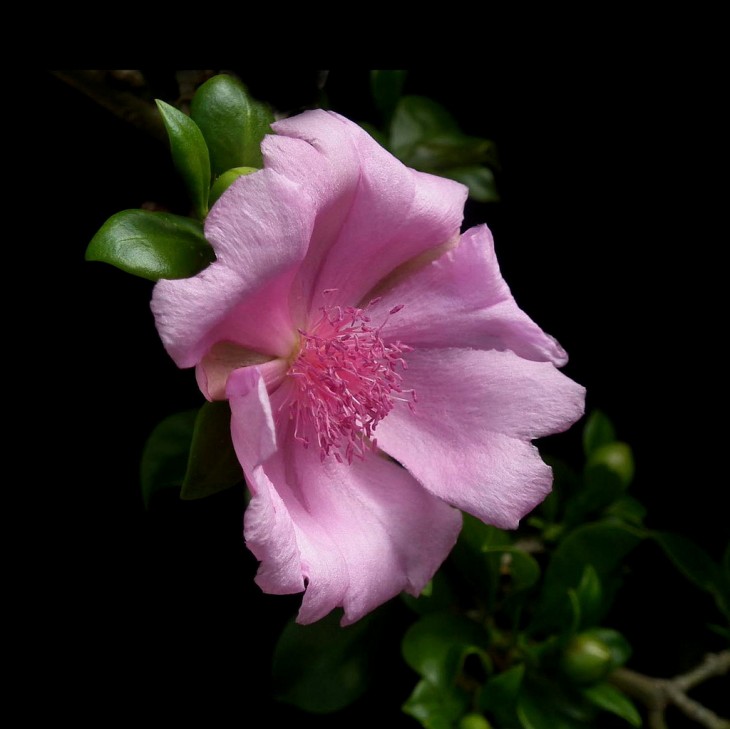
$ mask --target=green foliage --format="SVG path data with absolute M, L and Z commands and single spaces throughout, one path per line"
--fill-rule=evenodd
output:
M 445 107 L 430 98 L 415 95 L 401 96 L 406 72 L 394 71 L 374 71 L 371 77 L 374 100 L 386 122 L 386 130 L 382 131 L 369 125 L 363 125 L 374 138 L 409 167 L 456 180 L 466 185 L 472 198 L 481 202 L 494 202 L 499 199 L 493 172 L 498 166 L 494 141 L 465 134 Z
M 378 646 L 378 633 L 381 623 L 381 613 L 377 612 L 365 617 L 353 625 L 344 628 L 339 625 L 340 614 L 333 613 L 314 624 L 303 626 L 290 620 L 281 635 L 274 651 L 273 664 L 274 691 L 280 700 L 312 713 L 327 713 L 336 711 L 350 704 L 365 692 L 373 676 L 371 665 Z
M 727 565 L 723 566 L 714 562 L 708 553 L 692 541 L 680 535 L 667 532 L 654 531 L 649 534 L 681 573 L 697 587 L 712 594 L 715 599 L 719 609 L 730 619 L 730 580 L 726 575 Z M 724 559 L 727 560 L 727 552 Z
M 212 206 L 237 178 L 256 172 L 258 168 L 250 167 L 236 167 L 221 174 L 215 181 L 210 191 L 210 205 Z
M 200 499 L 224 490 L 243 480 L 242 470 L 235 453 L 231 439 L 230 422 L 230 408 L 227 402 L 206 402 L 197 413 L 191 440 L 186 470 L 182 483 L 180 497 L 185 500 Z
M 243 480 L 241 468 L 233 450 L 230 433 L 230 410 L 227 402 L 206 403 L 198 410 L 187 411 L 167 417 L 154 428 L 145 445 L 141 463 L 141 486 L 144 503 L 147 508 L 154 493 L 164 488 L 180 488 L 180 497 L 187 500 L 203 498 L 228 488 Z
M 208 201 L 211 173 L 208 149 L 200 129 L 192 119 L 182 112 L 160 100 L 156 100 L 157 105 L 163 119 L 169 138 L 173 160 L 186 185 L 197 216 L 201 221 L 208 212 Z
M 192 100 L 191 116 L 200 129 L 209 149 L 212 172 L 217 176 L 232 168 L 245 167 L 261 168 L 263 163 L 260 147 L 263 137 L 271 132 L 270 124 L 275 120 L 269 106 L 253 99 L 243 84 L 231 76 L 223 74 L 215 76 L 200 86 Z
M 141 210 L 124 210 L 110 217 L 91 240 L 86 252 L 86 260 L 109 263 L 129 273 L 154 281 L 164 278 L 175 279 L 190 277 L 207 267 L 215 258 L 212 248 L 205 239 L 201 224 L 188 218 L 166 213 Z
M 612 443 L 616 440 L 616 433 L 613 425 L 606 415 L 601 410 L 594 410 L 589 416 L 586 421 L 583 432 L 583 448 L 586 457 L 590 457 L 594 451 L 603 446 Z
M 189 452 L 198 411 L 192 410 L 168 416 L 154 428 L 145 445 L 142 456 L 140 470 L 141 490 L 145 507 L 149 507 L 153 495 L 161 489 L 174 487 L 179 488 L 185 477 Z
M 402 645 L 404 659 L 410 667 L 435 686 L 448 686 L 453 684 L 462 668 L 466 657 L 470 655 L 477 655 L 485 664 L 486 669 L 491 668 L 486 651 L 488 640 L 487 634 L 481 626 L 464 616 L 447 613 L 434 613 L 425 616 L 416 622 L 405 634 Z
M 373 70 L 371 73 L 371 89 L 373 98 L 378 109 L 381 113 L 385 121 L 389 122 L 401 97 L 403 88 L 407 75 L 407 71 L 401 70 Z
M 642 724 L 642 720 L 636 707 L 632 701 L 623 693 L 620 690 L 608 683 L 600 683 L 583 688 L 583 696 L 599 708 L 621 717 L 634 727 L 640 727 Z
M 453 729 L 456 721 L 463 717 L 469 706 L 468 694 L 458 686 L 450 686 L 446 687 L 432 684 L 427 679 L 420 680 L 411 695 L 402 707 L 404 712 L 418 720 L 425 729 Z

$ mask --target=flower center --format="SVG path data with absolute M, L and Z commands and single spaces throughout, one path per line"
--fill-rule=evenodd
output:
M 390 315 L 396 314 L 403 306 L 393 307 L 384 321 L 378 327 L 372 326 L 366 310 L 379 299 L 375 299 L 364 309 L 352 307 L 326 306 L 321 308 L 322 315 L 309 332 L 300 330 L 300 348 L 287 373 L 295 385 L 295 394 L 290 403 L 290 417 L 295 420 L 295 438 L 308 447 L 310 443 L 309 434 L 315 432 L 322 462 L 331 452 L 339 463 L 345 460 L 351 464 L 354 457 L 363 459 L 367 449 L 377 450 L 377 440 L 372 436 L 376 426 L 392 409 L 396 401 L 407 402 L 413 410 L 416 391 L 402 389 L 402 376 L 396 371 L 398 367 L 407 368 L 403 355 L 413 350 L 402 342 L 386 343 L 381 337 L 381 331 Z

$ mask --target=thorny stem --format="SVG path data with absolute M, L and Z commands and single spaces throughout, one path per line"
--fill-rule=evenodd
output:
M 708 654 L 700 665 L 688 672 L 672 679 L 653 678 L 625 668 L 620 668 L 614 671 L 609 678 L 612 683 L 627 694 L 641 701 L 648 709 L 648 726 L 652 729 L 667 729 L 665 714 L 666 708 L 670 705 L 676 706 L 688 717 L 707 729 L 730 729 L 730 720 L 719 716 L 685 694 L 688 690 L 710 678 L 723 675 L 730 671 L 730 650 L 714 654 Z

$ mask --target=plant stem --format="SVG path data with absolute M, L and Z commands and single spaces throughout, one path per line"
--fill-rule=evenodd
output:
M 708 654 L 700 665 L 688 672 L 672 679 L 653 678 L 625 668 L 616 669 L 608 678 L 615 686 L 644 704 L 648 712 L 648 724 L 651 729 L 666 729 L 665 710 L 670 705 L 676 706 L 688 717 L 707 729 L 730 729 L 730 720 L 723 718 L 693 699 L 687 696 L 686 692 L 693 687 L 713 677 L 723 675 L 730 671 L 730 650 L 715 654 Z

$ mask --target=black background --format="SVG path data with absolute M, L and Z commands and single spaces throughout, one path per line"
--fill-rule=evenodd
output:
M 164 493 L 146 514 L 138 490 L 138 461 L 147 434 L 163 416 L 201 404 L 192 371 L 178 371 L 160 346 L 148 306 L 152 284 L 82 258 L 94 231 L 113 213 L 152 200 L 185 215 L 185 196 L 163 145 L 132 128 L 47 73 L 38 73 L 27 102 L 28 118 L 44 128 L 40 162 L 34 166 L 18 237 L 10 243 L 17 257 L 6 273 L 7 288 L 20 287 L 10 318 L 22 311 L 19 351 L 10 355 L 10 395 L 31 396 L 27 462 L 30 527 L 21 538 L 35 557 L 24 592 L 41 648 L 30 659 L 28 674 L 44 686 L 64 685 L 60 700 L 70 710 L 95 717 L 99 705 L 111 713 L 167 718 L 173 712 L 244 719 L 252 706 L 283 719 L 297 717 L 270 699 L 269 662 L 276 635 L 300 599 L 262 595 L 253 582 L 256 564 L 241 540 L 242 495 L 231 492 L 190 504 Z M 566 373 L 588 388 L 588 407 L 606 410 L 635 452 L 637 472 L 634 494 L 649 507 L 648 525 L 689 535 L 718 558 L 728 538 L 725 505 L 727 444 L 725 271 L 719 254 L 726 237 L 719 190 L 726 170 L 716 85 L 677 62 L 620 69 L 608 61 L 585 68 L 574 60 L 515 71 L 515 67 L 430 69 L 411 72 L 405 91 L 430 95 L 450 108 L 467 132 L 495 139 L 503 166 L 497 180 L 503 201 L 495 205 L 468 204 L 466 224 L 487 222 L 493 230 L 502 270 L 519 304 L 570 352 Z M 683 581 L 647 544 L 633 558 L 625 592 L 612 618 L 635 642 L 635 668 L 665 676 L 683 670 L 720 642 L 703 628 L 707 620 L 719 620 L 710 600 Z M 315 99 L 315 71 L 242 69 L 238 71 L 255 95 L 290 111 Z M 394 644 L 390 671 L 379 690 L 349 714 L 350 727 L 393 716 L 415 681 L 401 664 Z M 366 71 L 334 69 L 326 84 L 332 108 L 352 118 L 374 120 Z M 579 458 L 580 426 L 574 432 L 545 440 L 543 451 Z M 320 726 L 341 726 L 344 719 L 328 718 Z M 172 72 L 156 71 L 149 77 L 163 80 Z

